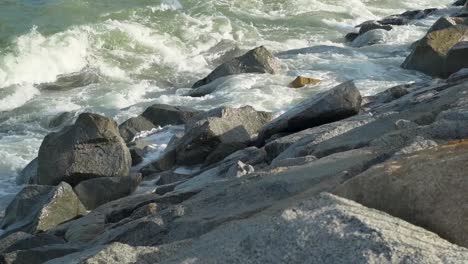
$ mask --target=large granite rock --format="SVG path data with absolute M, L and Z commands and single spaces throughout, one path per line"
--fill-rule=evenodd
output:
M 55 185 L 63 181 L 75 185 L 84 180 L 99 177 L 117 177 L 128 176 L 131 163 L 131 158 L 130 153 L 119 133 L 116 123 L 111 119 L 95 114 L 85 113 L 80 115 L 74 125 L 65 128 L 59 132 L 50 134 L 46 136 L 39 150 L 37 183 L 44 185 Z
M 201 86 L 205 85 L 219 78 L 231 75 L 239 74 L 244 73 L 267 73 L 274 74 L 280 71 L 280 66 L 278 61 L 271 52 L 266 49 L 266 48 L 262 46 L 254 49 L 248 52 L 242 56 L 236 58 L 219 66 L 211 73 L 203 79 L 196 82 L 193 86 L 193 88 L 197 88 Z
M 131 142 L 135 137 L 138 133 L 145 131 L 149 131 L 156 128 L 154 124 L 144 117 L 140 116 L 138 116 L 129 119 L 121 124 L 120 126 L 119 124 L 119 132 L 121 136 L 125 141 L 126 142 Z
M 403 68 L 408 69 L 417 70 L 432 76 L 447 78 L 448 77 L 462 68 L 467 67 L 463 60 L 457 57 L 465 51 L 465 44 L 456 45 L 468 36 L 468 26 L 464 25 L 456 25 L 428 33 L 425 37 L 418 42 L 413 50 L 402 65 Z
M 140 174 L 123 177 L 101 177 L 80 182 L 78 185 L 74 187 L 74 190 L 80 200 L 88 210 L 92 210 L 103 204 L 116 200 L 129 195 L 135 191 L 142 179 Z
M 468 186 L 466 175 L 468 156 L 468 144 L 464 143 L 442 146 L 438 148 L 415 153 L 397 160 L 391 160 L 383 164 L 376 166 L 348 181 L 338 188 L 335 193 L 361 203 L 367 206 L 381 210 L 432 231 L 453 242 L 463 246 L 468 246 L 468 231 L 466 221 L 468 213 L 466 190 Z
M 263 146 L 266 140 L 275 134 L 287 132 L 291 133 L 333 122 L 355 115 L 359 112 L 362 99 L 359 91 L 356 87 L 353 82 L 346 82 L 328 91 L 322 93 L 301 103 L 297 106 L 270 122 L 260 131 L 257 142 L 257 146 Z
M 194 116 L 203 112 L 199 111 L 192 108 L 179 106 L 174 106 L 162 104 L 154 104 L 146 109 L 141 116 L 145 118 L 158 127 L 163 127 L 169 125 L 180 125 L 185 124 Z
M 5 230 L 5 234 L 9 234 L 18 231 L 22 231 L 30 233 L 34 233 L 48 230 L 64 222 L 86 213 L 86 210 L 78 198 L 73 191 L 72 187 L 63 181 L 57 186 L 33 185 L 25 187 L 14 199 L 10 204 L 6 210 L 5 217 L 1 223 L 1 228 Z
M 34 184 L 37 179 L 38 159 L 36 158 L 30 162 L 18 175 L 16 178 L 16 184 L 19 185 L 30 184 Z
M 182 165 L 191 165 L 202 164 L 213 151 L 227 145 L 230 151 L 226 152 L 219 152 L 228 155 L 233 151 L 232 146 L 237 146 L 241 148 L 247 147 L 251 140 L 266 123 L 271 120 L 271 113 L 257 111 L 253 108 L 249 106 L 236 109 L 227 107 L 223 107 L 212 110 L 198 118 L 201 120 L 187 125 L 187 129 L 186 133 L 177 143 L 175 150 L 177 164 Z M 218 157 L 219 160 L 225 157 Z M 241 144 L 233 144 L 235 143 L 243 143 Z
M 334 264 L 353 263 L 462 263 L 468 256 L 468 250 L 449 243 L 432 233 L 386 214 L 330 194 L 324 193 L 317 197 L 295 197 L 278 208 L 267 210 L 247 219 L 242 219 L 219 227 L 199 237 L 184 241 L 180 241 L 156 247 L 133 247 L 119 243 L 98 247 L 51 261 L 50 264 L 105 263 L 184 263 L 188 260 L 192 263 L 326 263 Z

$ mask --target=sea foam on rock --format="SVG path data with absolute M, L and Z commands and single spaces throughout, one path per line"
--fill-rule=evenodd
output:
M 99 177 L 123 177 L 128 176 L 131 164 L 131 158 L 130 153 L 119 133 L 116 122 L 109 118 L 95 114 L 85 113 L 80 115 L 73 126 L 66 127 L 58 132 L 51 133 L 46 136 L 40 148 L 38 158 L 38 166 L 37 183 L 45 185 L 55 185 L 62 181 L 75 185 L 84 180 Z

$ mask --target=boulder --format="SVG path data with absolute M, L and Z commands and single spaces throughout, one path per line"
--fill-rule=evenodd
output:
M 251 142 L 252 139 L 265 124 L 272 119 L 270 113 L 257 111 L 253 108 L 249 106 L 236 109 L 227 107 L 216 108 L 205 115 L 201 120 L 187 126 L 186 134 L 178 141 L 175 150 L 177 165 L 192 165 L 203 164 L 207 158 L 213 151 L 226 145 L 232 146 L 238 143 L 242 143 L 244 147 Z M 222 152 L 226 154 L 229 152 Z
M 468 246 L 468 228 L 466 224 L 468 213 L 466 190 L 468 186 L 466 175 L 468 156 L 468 144 L 462 143 L 441 146 L 436 149 L 429 149 L 378 165 L 346 182 L 337 188 L 335 194 L 354 200 L 372 208 L 378 209 L 439 234 L 443 238 L 463 246 Z
M 35 233 L 48 230 L 62 223 L 72 219 L 78 216 L 86 213 L 86 210 L 78 198 L 73 191 L 72 187 L 63 181 L 57 186 L 33 185 L 27 186 L 21 190 L 9 205 L 6 210 L 5 217 L 1 223 L 1 228 L 6 230 L 4 234 L 10 234 L 14 232 L 21 231 L 29 233 Z
M 424 38 L 417 42 L 415 47 L 401 66 L 406 69 L 417 70 L 432 76 L 446 78 L 461 69 L 468 66 L 460 58 L 456 57 L 463 53 L 465 49 L 465 44 L 456 45 L 468 35 L 468 26 L 464 25 L 457 25 L 428 33 Z
M 444 17 L 439 18 L 431 27 L 428 31 L 428 33 L 430 33 L 436 31 L 441 30 L 455 26 L 459 24 L 463 24 L 464 23 L 464 19 L 463 18 L 455 17 L 448 17 L 444 16 Z
M 48 124 L 48 128 L 57 128 L 66 125 L 70 125 L 72 122 L 75 116 L 75 113 L 73 112 L 63 112 L 51 118 Z
M 133 193 L 141 182 L 142 178 L 140 174 L 124 177 L 101 177 L 80 182 L 77 186 L 74 187 L 74 190 L 80 200 L 88 210 L 92 210 L 103 204 L 125 197 Z
M 75 88 L 87 86 L 91 84 L 98 83 L 100 80 L 100 76 L 98 71 L 94 69 L 87 68 L 79 72 L 76 72 L 68 74 L 58 75 L 56 81 L 49 83 L 45 83 L 38 85 L 38 89 L 51 90 L 67 90 Z
M 227 171 L 226 176 L 228 178 L 238 178 L 255 172 L 255 170 L 253 166 L 248 164 L 243 163 L 242 161 L 239 161 L 235 164 Z
M 315 85 L 320 83 L 321 81 L 322 80 L 306 77 L 302 76 L 298 76 L 290 85 L 291 88 L 301 88 L 307 85 Z
M 151 122 L 154 126 L 159 127 L 163 127 L 169 125 L 179 125 L 186 124 L 192 117 L 203 112 L 188 107 L 178 106 L 174 106 L 162 104 L 154 104 L 146 109 L 141 116 L 145 118 Z
M 18 175 L 16 178 L 16 184 L 19 185 L 30 184 L 34 184 L 36 180 L 37 182 L 37 177 L 38 159 L 36 158 L 30 162 Z
M 385 43 L 385 42 L 388 38 L 388 34 L 386 30 L 380 29 L 375 29 L 366 32 L 363 34 L 357 37 L 351 44 L 352 47 L 356 47 L 359 48 L 361 47 L 373 45 Z
M 39 150 L 37 183 L 43 185 L 55 185 L 63 181 L 75 185 L 84 180 L 99 177 L 117 177 L 128 176 L 131 164 L 131 157 L 128 149 L 118 131 L 117 124 L 111 119 L 96 114 L 84 113 L 79 116 L 76 122 L 73 126 L 66 127 L 60 131 L 46 136 Z
M 2 249 L 1 253 L 7 253 L 16 251 L 21 250 L 26 250 L 39 247 L 50 245 L 55 245 L 64 244 L 65 240 L 51 234 L 44 233 L 40 233 L 33 236 L 30 235 L 18 240 L 11 244 L 3 250 Z M 15 233 L 11 235 L 14 235 L 20 233 L 19 231 Z
M 360 25 L 360 29 L 359 34 L 361 35 L 369 31 L 377 29 L 380 29 L 388 31 L 392 30 L 393 27 L 391 25 L 385 24 L 380 24 L 379 22 L 375 21 L 367 21 Z
M 0 253 L 3 253 L 5 250 L 18 242 L 23 240 L 27 238 L 33 237 L 34 236 L 28 233 L 19 231 L 20 232 L 15 232 L 3 237 L 3 238 L 0 239 Z
M 257 142 L 258 146 L 263 146 L 268 138 L 276 134 L 285 132 L 294 133 L 309 128 L 314 127 L 333 122 L 355 115 L 359 113 L 362 99 L 359 91 L 351 80 L 325 92 L 319 94 L 301 103 L 269 123 L 260 131 Z
M 352 33 L 348 33 L 345 37 L 345 40 L 349 42 L 351 42 L 355 40 L 359 35 L 359 33 L 354 32 L 350 32 Z
M 0 263 L 9 264 L 41 264 L 53 259 L 59 258 L 76 252 L 80 252 L 81 248 L 77 246 L 65 245 L 46 245 L 48 246 L 43 246 L 25 250 L 20 250 L 0 255 Z
M 154 124 L 144 117 L 140 116 L 138 116 L 129 119 L 120 125 L 119 126 L 119 132 L 121 136 L 125 141 L 126 142 L 130 142 L 134 139 L 137 134 L 143 131 L 149 131 L 157 127 Z
M 464 6 L 466 4 L 467 0 L 459 0 L 455 1 L 452 5 L 453 6 Z
M 193 88 L 197 88 L 205 85 L 219 78 L 224 77 L 231 75 L 246 73 L 265 73 L 274 74 L 280 72 L 280 65 L 278 61 L 271 52 L 266 49 L 266 48 L 262 46 L 251 50 L 242 56 L 236 58 L 219 66 L 205 78 L 196 82 L 193 86 Z

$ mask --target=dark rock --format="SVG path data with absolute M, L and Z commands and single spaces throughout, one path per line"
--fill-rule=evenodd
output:
M 59 132 L 49 134 L 45 138 L 39 150 L 38 163 L 38 184 L 49 185 L 55 185 L 62 181 L 75 185 L 84 180 L 99 177 L 115 177 L 128 176 L 131 164 L 131 157 L 128 149 L 118 131 L 116 123 L 111 119 L 95 114 L 85 113 L 80 115 L 74 125 L 65 128 Z
M 249 106 L 236 109 L 227 107 L 222 107 L 211 111 L 206 115 L 211 115 L 216 112 L 219 116 L 206 118 L 196 122 L 195 124 L 188 125 L 186 134 L 177 142 L 176 151 L 176 161 L 178 165 L 192 165 L 203 164 L 211 153 L 218 148 L 224 147 L 224 145 L 234 146 L 236 144 L 248 144 L 261 128 L 264 125 L 271 120 L 271 113 L 260 112 Z
M 466 4 L 467 0 L 459 0 L 455 1 L 452 5 L 453 6 L 464 6 Z
M 9 264 L 41 264 L 53 259 L 59 258 L 79 251 L 82 249 L 76 246 L 64 245 L 50 245 L 26 250 L 21 250 L 8 253 L 0 255 L 0 263 Z
M 7 208 L 4 219 L 1 224 L 1 228 L 6 230 L 6 234 L 10 234 L 13 232 L 22 231 L 30 233 L 34 233 L 48 230 L 60 224 L 76 217 L 86 212 L 86 210 L 73 191 L 72 187 L 66 183 L 63 182 L 56 186 L 34 185 L 26 186 L 14 199 Z
M 24 237 L 24 238 L 17 241 L 6 248 L 0 253 L 7 253 L 20 250 L 26 250 L 44 246 L 53 245 L 64 244 L 65 240 L 56 236 L 49 234 L 45 233 L 41 233 L 33 236 Z
M 226 176 L 228 178 L 237 178 L 242 177 L 246 175 L 254 173 L 255 171 L 254 167 L 252 165 L 246 164 L 241 161 L 239 161 L 235 164 L 227 171 Z
M 140 183 L 142 179 L 141 175 L 135 175 L 124 177 L 101 177 L 80 182 L 77 186 L 74 187 L 74 190 L 80 200 L 88 210 L 92 210 L 103 204 L 128 196 L 134 192 Z
M 132 160 L 132 166 L 135 166 L 141 163 L 144 159 L 145 151 L 138 148 L 130 148 L 130 152 Z
M 51 128 L 57 128 L 66 125 L 70 125 L 72 122 L 75 116 L 75 113 L 73 112 L 63 112 L 53 117 L 49 122 L 48 127 Z
M 349 33 L 345 36 L 346 41 L 351 42 L 355 40 L 359 35 L 359 33 L 353 32 Z
M 28 233 L 19 231 L 20 232 L 15 232 L 3 237 L 3 238 L 0 239 L 0 253 L 2 253 L 8 248 L 18 242 L 27 238 L 33 237 L 34 236 Z
M 231 143 L 225 144 L 220 145 L 209 154 L 206 159 L 203 165 L 203 167 L 205 167 L 215 163 L 223 160 L 224 158 L 237 151 L 248 147 L 246 143 L 233 142 L 235 143 Z
M 464 44 L 454 47 L 468 35 L 468 26 L 464 25 L 459 25 L 428 33 L 423 39 L 419 41 L 414 49 L 402 65 L 403 68 L 408 69 L 417 70 L 432 76 L 447 78 L 452 74 L 464 67 L 468 66 L 463 63 L 460 58 L 453 58 L 464 52 Z M 448 56 L 451 49 L 453 49 L 450 58 Z
M 35 184 L 37 180 L 37 177 L 38 159 L 36 158 L 30 162 L 18 175 L 16 179 L 16 184 L 18 185 L 31 184 Z
M 179 106 L 174 106 L 162 104 L 154 104 L 146 109 L 143 113 L 142 116 L 151 122 L 156 126 L 163 127 L 169 125 L 180 125 L 185 124 L 194 116 L 202 112 L 191 108 Z
M 257 141 L 258 146 L 263 146 L 268 138 L 276 134 L 286 132 L 297 132 L 309 128 L 340 120 L 354 115 L 358 113 L 360 109 L 362 99 L 359 91 L 356 87 L 353 82 L 346 82 L 330 90 L 315 96 L 301 103 L 266 125 L 260 132 Z
M 380 24 L 379 22 L 375 21 L 368 21 L 361 24 L 359 35 L 361 35 L 369 31 L 377 29 L 382 29 L 388 31 L 392 30 L 393 27 L 390 25 Z
M 351 44 L 351 46 L 356 47 L 361 47 L 374 45 L 383 43 L 387 40 L 388 36 L 388 34 L 386 30 L 380 29 L 376 29 L 365 32 L 364 34 L 363 34 L 357 37 Z
M 119 132 L 121 136 L 125 141 L 126 142 L 131 142 L 137 134 L 143 131 L 149 131 L 157 127 L 151 122 L 144 117 L 140 116 L 137 117 L 134 117 L 129 119 L 123 123 L 119 126 Z
M 193 86 L 193 88 L 197 88 L 205 85 L 219 78 L 231 75 L 239 74 L 244 73 L 265 73 L 274 74 L 280 71 L 280 67 L 279 63 L 272 53 L 265 48 L 266 47 L 261 46 L 252 50 L 248 52 L 244 55 L 236 58 L 219 66 L 211 73 L 203 79 L 196 82 Z
M 447 73 L 444 77 L 449 77 L 450 75 L 455 73 L 464 68 L 468 67 L 468 62 L 466 59 L 468 55 L 468 41 L 461 41 L 456 44 L 448 51 L 447 56 L 445 62 L 444 68 Z
M 441 17 L 434 23 L 428 31 L 428 33 L 452 27 L 453 26 L 464 23 L 464 19 L 463 18 L 453 17 Z
M 81 87 L 87 86 L 94 83 L 98 83 L 100 80 L 99 72 L 93 69 L 88 68 L 80 72 L 71 73 L 57 76 L 57 80 L 54 82 L 37 85 L 39 89 L 50 90 L 66 90 Z

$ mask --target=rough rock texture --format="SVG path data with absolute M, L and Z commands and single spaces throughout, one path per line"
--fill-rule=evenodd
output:
M 290 85 L 291 88 L 301 88 L 307 85 L 315 85 L 320 83 L 321 81 L 321 80 L 313 78 L 301 76 L 298 76 Z
M 201 86 L 205 85 L 219 78 L 231 75 L 239 74 L 244 73 L 267 73 L 274 74 L 280 71 L 280 67 L 279 63 L 272 53 L 265 48 L 266 47 L 261 46 L 250 51 L 243 55 L 223 64 L 219 66 L 211 73 L 203 79 L 196 82 L 193 86 L 193 88 L 197 88 Z
M 16 179 L 16 183 L 17 185 L 30 184 L 34 184 L 36 180 L 37 182 L 37 177 L 38 159 L 36 158 L 30 162 L 18 175 Z
M 88 210 L 92 210 L 103 204 L 122 198 L 131 194 L 136 190 L 142 179 L 141 175 L 138 174 L 125 177 L 101 177 L 80 182 L 77 186 L 74 187 L 74 190 L 80 200 Z
M 461 263 L 468 257 L 468 250 L 451 244 L 432 233 L 381 212 L 364 207 L 356 203 L 325 193 L 317 197 L 301 197 L 291 199 L 286 205 L 263 212 L 249 219 L 236 221 L 219 227 L 201 237 L 156 247 L 131 247 L 117 242 L 105 247 L 97 247 L 90 250 L 54 260 L 49 264 L 70 263 L 164 263 L 217 263 L 408 263 Z
M 64 244 L 65 240 L 56 236 L 50 234 L 44 233 L 40 233 L 33 236 L 30 235 L 26 237 L 19 239 L 4 249 L 0 251 L 2 253 L 7 253 L 16 251 L 21 250 L 26 250 L 38 247 L 50 245 L 55 245 Z M 18 237 L 18 233 L 22 232 L 17 232 L 7 237 L 14 236 Z
M 63 181 L 57 186 L 53 186 L 33 185 L 25 187 L 15 198 L 10 204 L 6 210 L 5 217 L 1 224 L 1 228 L 6 230 L 6 234 L 18 231 L 22 231 L 32 233 L 49 230 L 57 225 L 74 218 L 85 213 L 86 210 L 73 191 L 72 187 Z
M 84 180 L 99 177 L 119 177 L 128 175 L 131 164 L 131 157 L 128 149 L 120 135 L 117 128 L 117 124 L 111 119 L 95 114 L 84 113 L 80 115 L 74 125 L 65 128 L 59 132 L 50 134 L 46 136 L 39 150 L 37 183 L 44 185 L 55 185 L 63 181 L 75 185 Z
M 0 262 L 6 264 L 41 264 L 53 259 L 58 258 L 80 251 L 80 247 L 76 246 L 62 245 L 49 245 L 26 250 L 20 250 L 0 255 Z
M 320 94 L 299 104 L 299 105 L 288 111 L 268 124 L 260 131 L 257 142 L 257 146 L 263 146 L 266 140 L 272 136 L 279 133 L 287 132 L 294 133 L 309 128 L 340 120 L 354 115 L 358 113 L 360 109 L 362 99 L 359 91 L 355 86 L 353 82 L 346 82 L 326 92 Z
M 389 25 L 382 24 L 376 21 L 367 21 L 362 24 L 361 23 L 359 34 L 361 35 L 369 31 L 377 29 L 382 29 L 388 31 L 392 30 L 393 26 Z
M 204 163 L 208 156 L 216 149 L 226 145 L 233 146 L 234 143 L 243 143 L 245 148 L 249 144 L 251 140 L 266 123 L 271 120 L 271 114 L 257 111 L 250 106 L 246 106 L 238 109 L 223 107 L 213 110 L 207 113 L 208 117 L 187 126 L 186 134 L 177 142 L 176 151 L 176 160 L 178 165 L 194 165 Z
M 417 152 L 409 156 L 378 165 L 345 183 L 336 190 L 337 194 L 359 202 L 366 205 L 386 212 L 428 229 L 453 242 L 463 246 L 468 246 L 468 231 L 466 223 L 468 212 L 466 193 L 468 186 L 466 175 L 468 156 L 468 143 L 460 143 L 442 146 L 436 149 Z
M 141 116 L 145 118 L 151 122 L 156 126 L 163 127 L 169 125 L 177 125 L 186 124 L 192 117 L 203 112 L 196 110 L 192 108 L 179 106 L 174 106 L 162 104 L 154 104 L 146 109 Z
M 120 125 L 119 126 L 119 132 L 121 136 L 125 141 L 126 142 L 131 142 L 137 134 L 143 131 L 149 131 L 157 127 L 154 124 L 144 117 L 140 116 L 138 116 L 129 119 Z
M 463 53 L 465 48 L 464 45 L 456 45 L 468 35 L 468 26 L 464 25 L 457 25 L 428 33 L 424 38 L 418 41 L 415 48 L 402 65 L 403 68 L 417 70 L 425 73 L 429 75 L 446 78 L 450 75 L 467 66 L 460 60 L 452 56 L 461 53 Z M 449 53 L 453 54 L 449 59 Z

